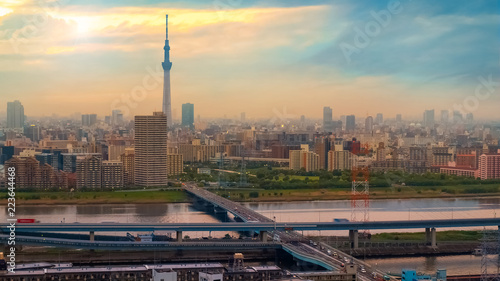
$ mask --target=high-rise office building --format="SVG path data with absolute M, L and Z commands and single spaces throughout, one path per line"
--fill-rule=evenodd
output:
M 183 173 L 183 155 L 181 154 L 168 154 L 167 173 L 169 176 L 172 175 L 178 175 L 182 173 Z
M 401 114 L 397 114 L 396 117 L 396 122 L 401 122 L 402 120 L 402 115 Z
M 67 176 L 64 172 L 60 172 L 53 169 L 53 168 L 50 164 L 44 163 L 46 164 L 40 165 L 40 180 L 39 187 L 43 189 L 49 189 L 53 188 L 62 189 L 67 189 L 68 185 L 67 184 Z
M 97 114 L 83 114 L 82 117 L 82 126 L 91 126 L 97 123 Z
M 77 168 L 77 158 L 80 156 L 86 156 L 93 155 L 98 156 L 102 158 L 102 154 L 100 153 L 61 153 L 57 156 L 61 158 L 59 159 L 55 159 L 59 162 L 60 161 L 59 165 L 56 165 L 62 170 L 65 172 L 70 173 L 75 173 Z
M 167 119 L 167 126 L 170 128 L 172 124 L 172 120 L 171 97 L 170 76 L 170 72 L 172 65 L 170 61 L 169 53 L 170 49 L 168 37 L 168 15 L 166 15 L 166 36 L 164 48 L 164 62 L 162 62 L 162 66 L 164 71 L 164 82 L 163 97 L 163 101 L 162 110 L 165 115 Z
M 423 116 L 423 125 L 426 127 L 430 127 L 434 126 L 435 120 L 435 118 L 434 109 L 430 110 L 425 110 Z
M 191 129 L 194 129 L 194 104 L 188 103 L 184 104 L 182 104 L 182 126 L 187 127 Z
M 453 111 L 453 122 L 457 123 L 458 122 L 462 122 L 463 120 L 463 116 L 461 112 L 459 111 Z
M 38 142 L 41 138 L 41 131 L 39 126 L 32 124 L 33 125 L 25 126 L 24 129 L 24 135 L 28 138 L 32 140 L 34 142 Z
M 130 185 L 134 184 L 135 180 L 134 179 L 134 173 L 135 167 L 134 169 L 135 149 L 133 148 L 126 148 L 124 152 L 120 157 L 120 161 L 123 163 L 124 175 L 124 181 L 125 185 Z
M 95 154 L 88 154 L 86 155 L 80 155 L 76 156 L 76 188 L 79 189 L 83 188 L 92 189 L 101 189 L 102 177 L 102 156 Z
M 375 121 L 375 123 L 379 125 L 383 124 L 383 115 L 382 113 L 378 113 L 376 116 Z
M 499 179 L 500 177 L 500 154 L 484 154 L 479 157 L 479 175 L 482 180 L 489 179 Z
M 331 107 L 324 107 L 323 112 L 323 123 L 330 123 L 333 119 L 333 111 Z
M 440 118 L 441 123 L 448 123 L 449 121 L 449 111 L 447 110 L 441 110 L 441 120 Z
M 320 137 L 315 140 L 314 148 L 314 152 L 319 156 L 319 169 L 327 170 L 325 169 L 327 169 L 328 161 L 327 162 L 328 155 L 328 151 L 330 151 L 331 147 L 331 142 L 329 138 L 327 137 Z
M 474 113 L 467 113 L 466 116 L 465 121 L 466 119 L 466 123 L 472 123 L 474 121 L 473 114 Z
M 347 116 L 346 117 L 346 131 L 350 132 L 354 132 L 355 130 L 355 115 L 349 115 Z
M 15 188 L 38 188 L 40 183 L 41 177 L 41 172 L 40 168 L 39 163 L 34 157 L 24 157 L 16 156 L 5 162 L 5 178 L 9 178 L 8 171 L 9 167 L 14 167 L 16 175 L 15 180 Z
M 240 117 L 241 121 L 241 122 L 245 122 L 246 120 L 246 113 L 244 112 L 242 112 Z
M 4 164 L 6 162 L 4 161 L 10 160 L 13 156 L 15 152 L 14 146 L 0 146 L 0 164 Z
M 135 171 L 135 184 L 141 186 L 165 186 L 167 183 L 167 163 L 168 159 L 167 154 L 167 116 L 162 112 L 155 112 L 150 116 L 135 116 L 135 161 L 134 165 Z
M 123 188 L 124 184 L 124 167 L 122 161 L 102 161 L 102 188 L 109 189 L 119 189 Z
M 386 156 L 387 152 L 386 151 L 384 142 L 380 142 L 376 152 L 376 161 L 382 161 L 386 160 Z
M 365 133 L 370 134 L 374 133 L 373 132 L 373 123 L 374 121 L 372 116 L 368 116 L 365 120 Z
M 7 128 L 14 129 L 20 129 L 24 128 L 25 117 L 24 112 L 24 107 L 19 100 L 15 100 L 15 101 L 7 103 Z
M 120 160 L 120 156 L 125 152 L 126 146 L 124 145 L 120 145 L 110 144 L 108 147 L 108 160 L 112 161 L 116 160 Z
M 111 125 L 118 126 L 123 124 L 123 115 L 121 111 L 122 110 L 112 110 L 111 121 Z
M 356 159 L 357 156 L 348 151 L 344 150 L 331 150 L 328 154 L 328 171 L 339 170 L 351 170 L 354 165 L 355 165 Z
M 332 126 L 333 116 L 333 112 L 331 108 L 332 107 L 324 107 L 323 110 L 323 130 L 326 131 L 332 131 L 331 124 Z
M 53 159 L 55 156 L 54 154 L 50 153 L 38 153 L 40 154 L 35 154 L 35 156 L 34 156 L 37 161 L 39 161 L 40 166 L 47 164 L 52 165 L 53 161 Z
M 304 149 L 302 150 L 294 150 L 290 151 L 289 161 L 289 168 L 292 170 L 298 170 L 303 169 L 306 171 L 316 171 L 320 169 L 319 164 L 320 160 L 318 154 Z

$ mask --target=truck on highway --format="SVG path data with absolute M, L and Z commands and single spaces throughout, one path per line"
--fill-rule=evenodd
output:
M 17 219 L 17 223 L 39 223 L 40 221 L 35 219 L 31 219 L 31 218 L 29 219 Z

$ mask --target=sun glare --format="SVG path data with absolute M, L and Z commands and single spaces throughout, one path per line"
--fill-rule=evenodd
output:
M 2 7 L 0 7 L 0 17 L 6 15 L 10 13 L 12 13 L 13 10 L 8 8 Z
M 77 27 L 77 31 L 80 33 L 88 33 L 91 29 L 92 24 L 92 20 L 90 18 L 86 17 L 76 17 L 72 19 L 76 22 Z

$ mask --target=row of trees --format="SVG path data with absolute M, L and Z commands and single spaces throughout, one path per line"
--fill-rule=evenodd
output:
M 351 170 L 339 171 L 341 170 L 331 171 L 321 170 L 317 171 L 291 170 L 278 167 L 273 167 L 267 164 L 262 164 L 259 166 L 248 170 L 246 177 L 249 186 L 257 188 L 270 189 L 290 189 L 313 188 L 349 188 L 351 185 Z M 500 183 L 500 180 L 481 180 L 468 177 L 462 177 L 437 173 L 412 174 L 401 171 L 391 171 L 387 172 L 370 172 L 370 186 L 375 187 L 408 186 L 448 186 L 467 185 L 490 184 Z M 196 165 L 185 167 L 185 173 L 177 178 L 182 181 L 213 182 L 220 180 L 218 172 L 212 170 L 211 174 L 198 174 Z M 221 176 L 222 181 L 235 185 L 239 184 L 241 176 L 236 173 L 222 173 Z M 240 172 L 240 168 L 236 165 L 224 169 Z

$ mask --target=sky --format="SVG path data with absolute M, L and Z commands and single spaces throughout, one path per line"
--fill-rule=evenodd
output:
M 242 111 L 249 118 L 301 117 L 321 118 L 324 105 L 332 107 L 334 116 L 353 114 L 362 117 L 382 112 L 387 119 L 397 115 L 420 117 L 425 109 L 446 110 L 458 110 L 464 113 L 473 113 L 476 119 L 497 119 L 500 102 L 500 0 L 442 0 L 359 1 L 237 0 L 133 1 L 59 0 L 3 0 L 0 4 L 0 112 L 5 112 L 7 101 L 21 100 L 27 116 L 71 115 L 76 112 L 110 115 L 112 109 L 120 109 L 127 117 L 161 110 L 163 85 L 161 66 L 165 36 L 165 15 L 169 14 L 172 106 L 175 118 L 181 115 L 181 103 L 194 103 L 195 114 L 205 118 L 239 116 Z

